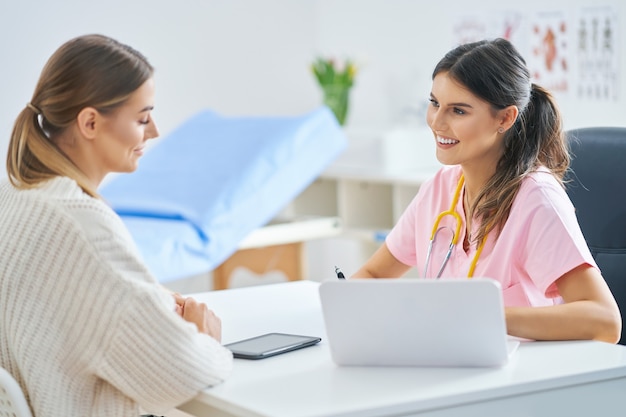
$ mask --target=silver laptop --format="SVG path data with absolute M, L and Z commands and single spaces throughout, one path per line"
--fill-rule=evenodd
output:
M 333 361 L 339 365 L 384 366 L 473 367 L 494 367 L 504 365 L 520 343 L 507 337 L 501 288 L 497 281 L 485 278 L 461 279 L 402 279 L 355 279 L 326 281 L 321 283 L 319 290 L 327 335 Z

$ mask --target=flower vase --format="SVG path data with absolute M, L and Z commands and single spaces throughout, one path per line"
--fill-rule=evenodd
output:
M 350 86 L 331 84 L 322 86 L 323 92 L 323 101 L 333 112 L 339 124 L 343 126 L 345 123 L 349 106 L 349 100 Z

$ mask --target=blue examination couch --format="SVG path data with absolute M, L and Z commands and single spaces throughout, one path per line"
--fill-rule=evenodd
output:
M 218 266 L 236 251 L 241 240 L 254 230 L 265 225 L 314 180 L 347 146 L 346 137 L 328 107 L 321 107 L 301 116 L 271 117 L 226 117 L 211 111 L 202 111 L 160 140 L 143 156 L 135 173 L 117 175 L 100 188 L 100 193 L 125 222 L 150 270 L 161 283 L 209 271 Z

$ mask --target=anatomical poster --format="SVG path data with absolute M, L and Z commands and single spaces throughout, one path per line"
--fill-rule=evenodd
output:
M 612 7 L 582 8 L 578 18 L 575 36 L 576 41 L 575 45 L 577 61 L 577 96 L 582 99 L 600 101 L 617 100 L 619 95 L 619 64 L 620 58 L 618 42 L 618 36 L 617 11 Z
M 570 91 L 571 78 L 570 47 L 568 40 L 570 30 L 567 13 L 560 11 L 552 12 L 539 12 L 531 16 L 529 25 L 530 33 L 530 50 L 527 56 L 527 63 L 531 72 L 531 80 L 555 93 L 566 94 Z

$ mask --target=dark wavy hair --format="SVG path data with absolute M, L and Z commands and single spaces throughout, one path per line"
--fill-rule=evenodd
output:
M 518 107 L 519 115 L 513 126 L 506 131 L 504 138 L 505 150 L 497 165 L 496 171 L 476 199 L 470 211 L 482 222 L 479 230 L 473 240 L 479 242 L 492 230 L 500 232 L 508 218 L 512 204 L 523 179 L 540 166 L 546 166 L 562 184 L 570 163 L 570 157 L 562 126 L 562 117 L 553 97 L 546 89 L 530 82 L 530 74 L 525 61 L 509 40 L 498 38 L 460 45 L 446 54 L 435 67 L 432 78 L 443 71 L 478 97 L 489 103 L 494 113 L 511 105 Z

